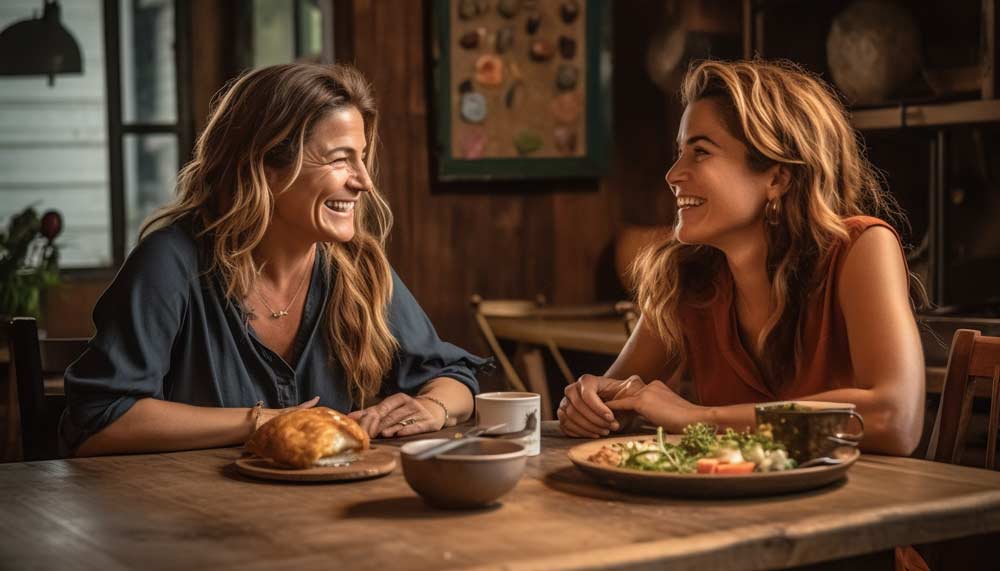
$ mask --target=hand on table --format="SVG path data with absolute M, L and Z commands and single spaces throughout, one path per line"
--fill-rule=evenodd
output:
M 681 433 L 688 424 L 703 421 L 705 408 L 691 403 L 676 393 L 660 380 L 654 380 L 630 394 L 618 396 L 614 399 L 603 403 L 607 408 L 616 412 L 632 411 L 656 425 L 671 433 Z
M 615 411 L 607 406 L 606 402 L 630 396 L 637 393 L 645 386 L 641 378 L 635 375 L 623 380 L 584 374 L 578 381 L 567 386 L 557 412 L 561 430 L 566 436 L 597 438 L 618 430 L 622 427 L 621 419 L 616 418 Z
M 426 399 L 417 398 L 401 393 L 395 393 L 376 405 L 352 412 L 348 416 L 358 422 L 371 437 L 385 437 L 406 436 L 443 429 L 445 419 L 444 412 L 440 406 Z

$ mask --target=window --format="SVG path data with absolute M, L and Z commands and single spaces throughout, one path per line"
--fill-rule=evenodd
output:
M 118 5 L 119 36 L 120 46 L 119 75 L 121 82 L 120 128 L 125 250 L 130 250 L 136 245 L 142 223 L 150 214 L 173 197 L 181 158 L 187 159 L 187 152 L 180 153 L 182 130 L 179 122 L 176 41 L 177 2 L 173 0 L 114 0 Z
M 119 87 L 107 101 L 110 127 L 109 152 L 112 177 L 112 235 L 118 261 L 137 243 L 139 231 L 144 220 L 155 210 L 173 198 L 178 168 L 188 157 L 191 137 L 188 125 L 183 85 L 180 79 L 184 77 L 183 54 L 187 43 L 183 27 L 176 24 L 185 21 L 187 2 L 179 0 L 104 0 L 105 16 L 108 27 L 118 31 L 107 35 L 108 45 L 118 44 L 117 58 L 109 58 L 109 86 L 117 80 Z
M 251 13 L 251 26 L 249 48 L 249 61 L 244 61 L 244 67 L 259 67 L 296 61 L 307 61 L 329 63 L 334 62 L 333 45 L 333 0 L 251 0 L 249 8 Z
M 193 139 L 189 89 L 191 44 L 188 31 L 190 0 L 61 0 L 63 26 L 75 37 L 83 57 L 83 74 L 57 76 L 51 88 L 46 77 L 0 77 L 0 225 L 5 225 L 11 215 L 32 204 L 37 210 L 57 209 L 64 215 L 64 232 L 58 240 L 62 248 L 61 266 L 65 269 L 116 268 L 136 243 L 141 225 L 148 215 L 173 197 L 178 169 L 188 160 Z M 235 69 L 298 61 L 333 62 L 333 0 L 240 0 L 232 5 L 233 17 L 245 23 L 235 38 L 201 38 L 207 49 L 224 49 L 229 42 L 235 46 Z M 5 0 L 0 3 L 0 30 L 22 19 L 39 16 L 41 0 Z
M 62 0 L 62 24 L 74 36 L 82 52 L 83 74 L 57 76 L 51 88 L 46 77 L 0 77 L 0 190 L 0 223 L 5 226 L 11 215 L 32 204 L 39 210 L 55 209 L 63 213 L 65 229 L 60 239 L 63 269 L 116 267 L 135 243 L 141 223 L 149 213 L 172 197 L 177 169 L 187 157 L 191 138 L 184 94 L 186 39 L 181 22 L 186 22 L 187 0 Z M 39 14 L 39 0 L 16 0 L 0 3 L 0 29 Z
M 60 238 L 62 267 L 110 266 L 113 262 L 110 228 L 111 216 L 109 188 L 104 36 L 101 0 L 69 0 L 62 2 L 62 24 L 74 37 L 81 51 L 83 70 L 82 75 L 58 75 L 50 88 L 47 77 L 0 77 L 0 223 L 5 229 L 11 216 L 32 204 L 37 210 L 58 209 L 64 216 L 64 233 Z M 0 3 L 0 28 L 5 29 L 15 22 L 38 16 L 41 3 L 36 0 L 15 0 Z

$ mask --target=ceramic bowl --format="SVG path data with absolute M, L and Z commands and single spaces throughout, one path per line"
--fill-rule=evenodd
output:
M 427 439 L 410 442 L 402 446 L 400 454 L 404 476 L 407 482 L 425 501 L 434 506 L 449 509 L 467 509 L 488 506 L 513 488 L 523 475 L 527 459 L 524 445 L 512 441 L 475 438 L 468 443 L 452 451 L 427 460 L 417 460 L 413 456 L 428 447 L 443 443 L 447 439 Z

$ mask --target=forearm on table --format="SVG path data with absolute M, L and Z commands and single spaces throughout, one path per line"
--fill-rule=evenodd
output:
M 123 416 L 86 440 L 77 450 L 76 456 L 89 456 L 125 453 L 173 451 L 238 445 L 244 442 L 252 430 L 253 416 L 251 408 L 231 408 L 201 407 L 149 398 L 138 400 Z
M 466 420 L 471 416 L 474 408 L 473 395 L 469 388 L 464 384 L 452 378 L 446 377 L 440 377 L 427 382 L 422 388 L 418 396 L 424 396 L 439 400 L 447 407 L 449 419 L 446 425 L 450 426 Z M 432 402 L 428 405 L 436 408 L 437 404 Z
M 853 403 L 864 420 L 865 430 L 862 447 L 866 451 L 905 456 L 911 454 L 919 442 L 923 420 L 923 397 L 919 398 L 919 406 L 907 403 L 908 399 L 888 391 L 874 389 L 847 388 L 828 391 L 802 397 L 795 400 L 839 402 Z M 714 423 L 720 427 L 742 430 L 755 425 L 754 404 L 741 404 L 721 407 L 704 407 L 705 421 Z

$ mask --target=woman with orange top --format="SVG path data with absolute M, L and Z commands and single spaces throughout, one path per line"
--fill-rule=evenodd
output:
M 920 296 L 920 283 L 910 279 L 899 237 L 889 222 L 902 222 L 894 202 L 882 188 L 837 97 L 824 82 L 789 63 L 757 61 L 730 62 L 706 61 L 690 70 L 681 91 L 686 108 L 678 130 L 678 156 L 665 178 L 678 203 L 674 232 L 668 239 L 645 250 L 635 262 L 638 304 L 643 315 L 620 355 L 604 376 L 585 375 L 567 388 L 558 412 L 562 431 L 569 436 L 600 437 L 620 428 L 615 412 L 632 412 L 675 433 L 689 423 L 704 422 L 739 429 L 754 425 L 753 403 L 794 399 L 853 403 L 865 419 L 864 449 L 898 455 L 911 454 L 920 439 L 924 407 L 924 361 L 911 298 Z M 694 403 L 669 388 L 681 377 L 691 382 Z

